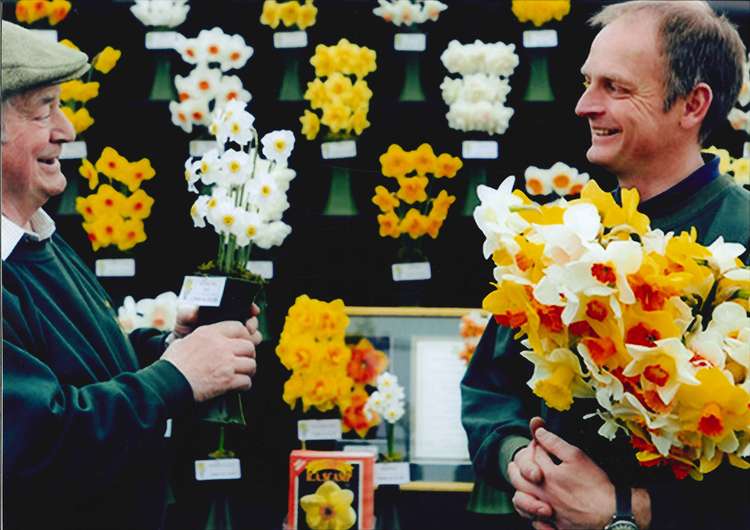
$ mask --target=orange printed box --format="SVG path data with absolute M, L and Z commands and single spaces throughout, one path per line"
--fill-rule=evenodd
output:
M 295 450 L 290 455 L 287 529 L 292 530 L 321 530 L 329 528 L 367 530 L 374 529 L 373 499 L 374 495 L 374 454 L 358 452 Z

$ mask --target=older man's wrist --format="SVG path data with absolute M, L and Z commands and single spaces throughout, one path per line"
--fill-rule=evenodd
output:
M 498 460 L 500 473 L 506 482 L 510 485 L 510 479 L 508 473 L 508 465 L 512 462 L 515 455 L 518 451 L 526 447 L 531 443 L 530 439 L 524 436 L 516 435 L 512 435 L 507 437 L 501 442 L 499 450 L 499 456 Z

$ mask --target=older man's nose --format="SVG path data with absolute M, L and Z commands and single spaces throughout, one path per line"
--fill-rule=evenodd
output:
M 53 111 L 54 127 L 52 133 L 52 140 L 56 142 L 61 142 L 61 143 L 73 141 L 76 136 L 75 128 L 71 122 L 63 112 L 58 107 Z

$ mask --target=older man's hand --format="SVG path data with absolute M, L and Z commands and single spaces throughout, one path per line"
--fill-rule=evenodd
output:
M 179 305 L 177 314 L 176 323 L 168 343 L 171 343 L 173 340 L 183 338 L 191 333 L 197 327 L 199 307 L 192 305 Z M 259 307 L 254 303 L 251 304 L 250 313 L 251 317 L 245 321 L 245 325 L 256 345 L 262 342 L 262 335 L 258 330 L 259 324 L 257 316 L 261 313 Z

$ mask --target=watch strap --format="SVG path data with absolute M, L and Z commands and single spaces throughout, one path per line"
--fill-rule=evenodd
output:
M 614 518 L 616 520 L 633 520 L 632 503 L 631 505 L 632 495 L 632 491 L 630 487 L 619 484 L 615 486 L 616 504 L 616 510 Z

